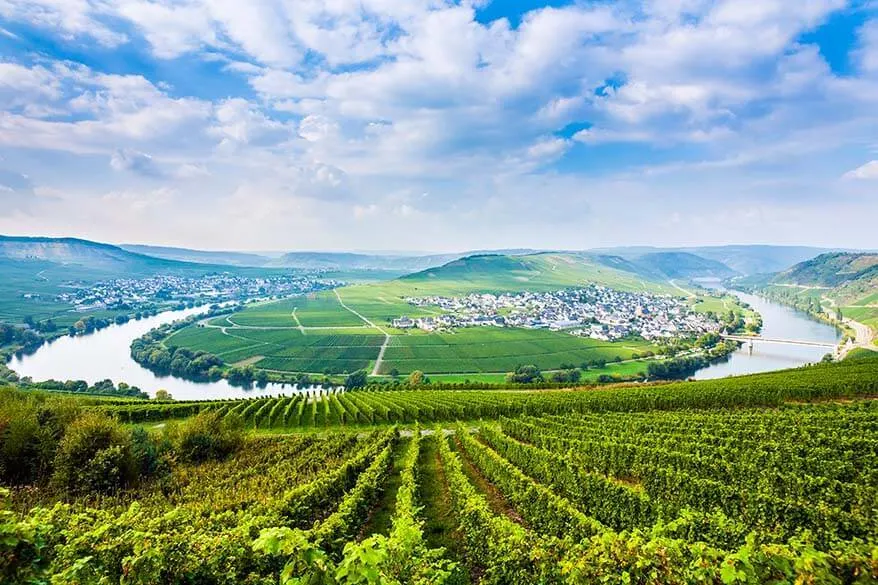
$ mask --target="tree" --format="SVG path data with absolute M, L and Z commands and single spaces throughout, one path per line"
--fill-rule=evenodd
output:
M 412 386 L 419 386 L 425 382 L 425 377 L 423 372 L 419 370 L 413 370 L 408 377 L 408 384 Z
M 534 365 L 519 365 L 514 371 L 507 374 L 506 378 L 508 382 L 525 384 L 542 381 L 543 377 L 541 371 Z
M 365 387 L 368 380 L 368 376 L 365 370 L 359 370 L 352 373 L 347 376 L 344 383 L 345 389 L 350 390 Z
M 171 394 L 167 390 L 163 389 L 156 390 L 155 400 L 160 401 L 172 401 L 173 399 Z

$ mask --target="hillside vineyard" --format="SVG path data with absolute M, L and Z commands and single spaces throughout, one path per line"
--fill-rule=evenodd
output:
M 134 400 L 77 398 L 8 391 L 2 408 L 45 412 L 41 420 L 61 420 L 74 410 L 87 419 L 149 424 L 166 430 L 166 470 L 126 490 L 70 492 L 57 503 L 56 483 L 5 493 L 3 582 L 124 583 L 724 583 L 871 583 L 878 577 L 878 403 L 878 361 L 868 354 L 844 362 L 726 380 L 572 391 L 350 391 L 253 400 L 139 404 Z M 245 425 L 255 431 L 222 457 L 191 458 L 208 435 L 197 433 L 197 425 Z M 59 447 L 66 450 L 78 424 L 73 421 Z M 283 434 L 293 427 L 310 432 Z

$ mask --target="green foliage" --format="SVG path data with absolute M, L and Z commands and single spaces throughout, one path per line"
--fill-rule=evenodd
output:
M 170 427 L 168 433 L 175 452 L 182 460 L 195 463 L 224 458 L 233 452 L 242 444 L 244 424 L 242 419 L 234 415 L 221 416 L 218 412 L 208 411 L 199 414 L 183 423 Z
M 0 582 L 11 585 L 44 583 L 48 568 L 48 560 L 46 554 L 47 541 L 51 527 L 33 518 L 19 519 L 16 514 L 9 509 L 9 491 L 0 487 Z
M 73 422 L 67 429 L 59 445 L 55 461 L 52 482 L 59 489 L 71 494 L 105 494 L 114 492 L 135 478 L 135 471 L 130 449 L 130 436 L 119 423 L 100 412 L 88 412 Z
M 364 584 L 457 584 L 465 571 L 481 584 L 760 584 L 764 583 L 865 585 L 878 579 L 878 489 L 876 485 L 878 405 L 868 398 L 876 393 L 878 359 L 859 355 L 848 361 L 744 378 L 576 391 L 400 391 L 314 392 L 302 396 L 207 402 L 136 403 L 137 408 L 193 415 L 190 421 L 168 427 L 164 442 L 143 429 L 125 429 L 105 414 L 141 413 L 130 401 L 50 397 L 37 393 L 0 391 L 0 427 L 6 433 L 12 420 L 28 421 L 16 437 L 54 436 L 58 476 L 75 469 L 80 475 L 62 495 L 40 487 L 14 491 L 15 513 L 5 503 L 0 511 L 0 582 L 59 583 Z M 341 430 L 342 425 L 412 422 L 411 436 L 401 440 L 395 428 L 371 432 Z M 240 437 L 242 425 L 257 429 L 317 425 L 320 432 Z M 428 525 L 422 520 L 420 472 L 429 472 Z M 468 420 L 467 424 L 438 424 L 433 434 L 422 437 L 418 422 Z M 447 538 L 434 539 L 436 511 L 441 509 Z M 223 457 L 226 432 L 238 436 L 239 446 Z M 392 520 L 383 532 L 371 519 L 377 513 Z M 426 542 L 443 542 L 450 550 L 430 548 Z M 137 486 L 129 477 L 145 476 Z
M 67 426 L 80 415 L 81 406 L 76 400 L 39 393 L 23 392 L 11 389 L 0 389 L 0 482 L 7 485 L 19 485 L 37 482 L 50 476 L 59 442 Z
M 544 380 L 542 374 L 537 366 L 533 365 L 518 365 L 514 371 L 507 374 L 507 381 L 513 383 L 528 384 Z
M 359 370 L 346 376 L 344 384 L 346 390 L 355 389 L 365 387 L 368 380 L 368 373 L 364 370 Z

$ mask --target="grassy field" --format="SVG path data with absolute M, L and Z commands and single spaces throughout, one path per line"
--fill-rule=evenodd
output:
M 641 360 L 617 363 L 610 363 L 602 368 L 590 368 L 582 372 L 581 383 L 596 383 L 601 375 L 631 376 L 646 373 L 648 362 Z M 432 382 L 449 383 L 461 383 L 465 382 L 480 383 L 491 383 L 500 384 L 506 381 L 506 373 L 460 373 L 456 374 L 430 374 L 429 378 Z
M 564 364 L 580 365 L 584 362 L 599 359 L 611 361 L 617 357 L 627 360 L 636 352 L 642 353 L 655 347 L 644 341 L 610 343 L 575 337 L 565 333 L 542 330 L 480 328 L 459 330 L 454 333 L 425 333 L 418 331 L 392 336 L 378 374 L 388 375 L 394 368 L 402 375 L 417 369 L 430 374 L 501 374 L 507 372 L 522 364 L 534 364 L 545 370 L 559 369 Z M 220 357 L 228 364 L 252 363 L 263 369 L 291 372 L 324 373 L 342 373 L 373 367 L 385 338 L 376 328 L 347 328 L 314 330 L 284 329 L 256 329 L 240 327 L 192 327 L 177 332 L 166 340 L 165 344 L 207 351 Z M 472 380 L 489 381 L 481 375 Z

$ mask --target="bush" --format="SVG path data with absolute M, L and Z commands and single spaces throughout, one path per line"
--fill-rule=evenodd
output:
M 50 474 L 58 445 L 65 428 L 79 413 L 79 408 L 70 400 L 65 397 L 49 397 L 35 393 L 26 393 L 11 389 L 2 389 L 0 393 L 0 483 L 8 485 L 19 485 L 35 483 Z
M 217 412 L 207 411 L 199 414 L 184 423 L 170 428 L 169 435 L 174 451 L 181 460 L 192 462 L 199 462 L 222 459 L 237 449 L 243 441 L 244 420 L 237 416 L 223 416 Z
M 105 493 L 114 492 L 137 477 L 133 465 L 130 446 L 131 442 L 130 434 L 124 430 L 118 422 L 99 412 L 90 412 L 85 414 L 70 425 L 60 443 L 55 460 L 53 483 L 59 489 L 72 494 Z
M 131 434 L 131 444 L 130 448 L 132 467 L 137 477 L 141 479 L 165 474 L 171 470 L 165 455 L 169 449 L 169 445 L 167 441 L 158 442 L 151 437 L 148 431 L 142 427 L 136 427 Z
M 528 384 L 543 381 L 543 376 L 539 369 L 534 365 L 519 365 L 514 372 L 507 373 L 506 378 L 506 382 L 511 383 Z

